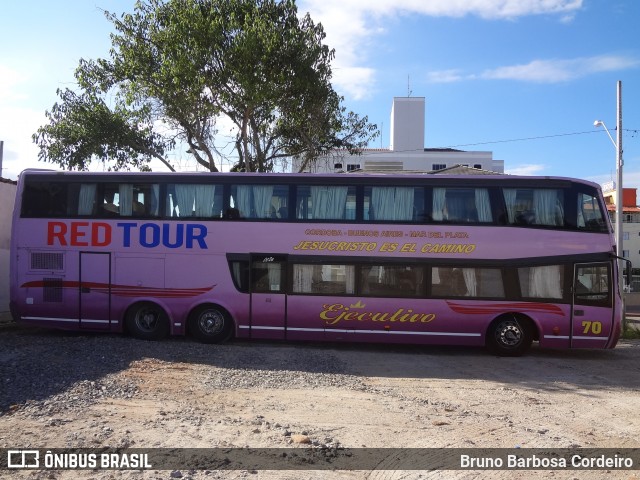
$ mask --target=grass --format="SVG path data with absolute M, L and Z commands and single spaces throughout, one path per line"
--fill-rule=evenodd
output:
M 640 339 L 640 326 L 632 325 L 628 319 L 623 322 L 623 326 L 621 338 L 629 340 L 630 339 Z

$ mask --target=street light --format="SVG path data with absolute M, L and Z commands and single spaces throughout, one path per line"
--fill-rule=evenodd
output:
M 609 131 L 604 122 L 600 120 L 598 120 L 594 121 L 594 127 L 600 127 L 600 126 L 604 127 L 605 130 L 612 142 L 615 148 L 617 149 L 617 145 L 615 141 L 611 135 Z
M 615 214 L 616 232 L 616 255 L 619 257 L 618 262 L 618 277 L 620 285 L 624 285 L 622 272 L 623 270 L 621 258 L 623 257 L 623 223 L 622 219 L 623 209 L 623 169 L 622 146 L 622 104 L 621 100 L 622 86 L 621 81 L 617 81 L 617 141 L 613 138 L 608 129 L 603 121 L 596 120 L 593 126 L 598 127 L 602 126 L 605 130 L 616 150 L 616 169 L 617 173 L 616 188 L 616 210 Z

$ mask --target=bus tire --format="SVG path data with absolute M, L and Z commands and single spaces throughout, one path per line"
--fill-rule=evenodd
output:
M 533 339 L 533 329 L 530 320 L 522 316 L 514 314 L 507 314 L 499 317 L 492 322 L 487 331 L 486 340 L 486 344 L 491 352 L 500 356 L 506 356 L 511 357 L 520 356 L 526 352 L 531 346 Z
M 227 311 L 221 307 L 211 304 L 203 305 L 197 308 L 189 315 L 188 324 L 190 334 L 203 343 L 221 343 L 227 340 L 231 337 L 233 330 L 233 320 Z
M 130 307 L 127 312 L 125 318 L 125 324 L 128 332 L 136 338 L 147 340 L 158 340 L 167 337 L 169 333 L 169 320 L 167 315 L 163 308 L 152 302 L 140 302 Z

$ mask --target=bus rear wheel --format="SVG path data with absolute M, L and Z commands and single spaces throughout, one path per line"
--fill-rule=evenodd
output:
M 142 302 L 131 306 L 126 315 L 125 321 L 127 329 L 134 337 L 146 340 L 158 340 L 167 337 L 169 332 L 169 323 L 167 314 L 161 307 L 154 303 L 150 302 Z
M 532 344 L 533 338 L 532 326 L 529 320 L 513 314 L 498 317 L 490 326 L 487 332 L 486 341 L 487 347 L 494 353 L 501 356 L 520 356 L 528 350 Z
M 233 330 L 233 322 L 228 312 L 219 306 L 213 305 L 204 305 L 195 309 L 189 316 L 189 330 L 192 335 L 200 341 L 204 343 L 222 343 L 230 338 Z

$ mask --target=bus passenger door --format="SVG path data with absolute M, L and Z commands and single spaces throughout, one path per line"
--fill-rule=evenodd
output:
M 575 265 L 574 272 L 571 348 L 603 348 L 607 342 L 612 330 L 613 322 L 613 300 L 611 263 L 586 263 Z
M 286 293 L 286 256 L 270 254 L 251 254 L 250 283 L 250 295 L 251 299 L 250 312 L 250 336 L 254 338 L 277 339 L 284 339 L 286 330 L 286 308 L 287 304 Z
M 107 252 L 80 252 L 79 267 L 80 272 L 79 279 L 79 320 L 80 328 L 87 329 L 98 329 L 109 330 L 111 320 L 111 254 Z

